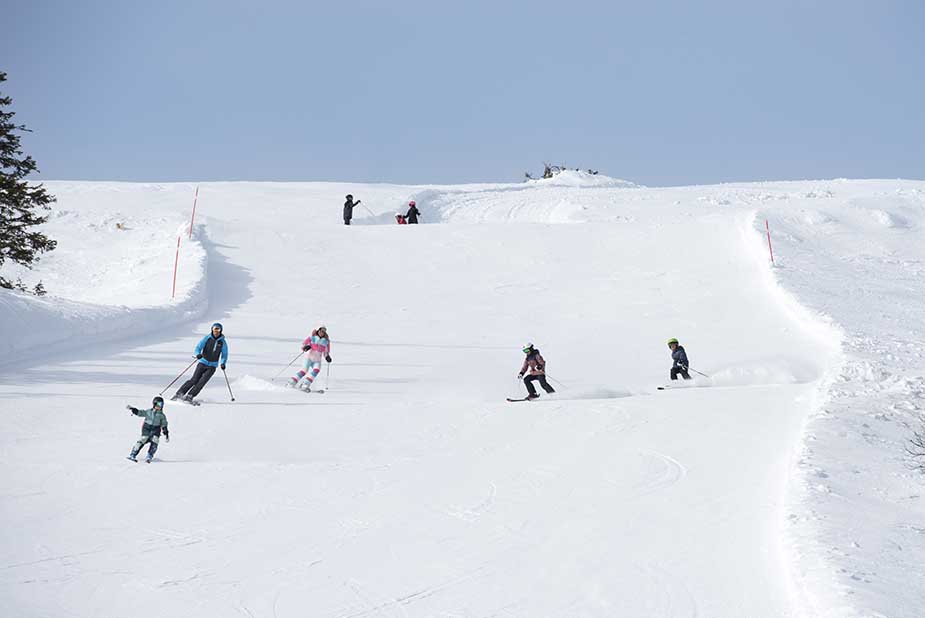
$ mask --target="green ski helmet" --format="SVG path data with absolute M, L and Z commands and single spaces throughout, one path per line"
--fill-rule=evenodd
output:
M 678 344 L 679 342 L 677 338 L 670 338 L 667 343 L 668 343 L 669 347 L 672 344 Z

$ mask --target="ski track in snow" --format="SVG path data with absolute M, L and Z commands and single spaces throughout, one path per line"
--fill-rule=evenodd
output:
M 826 181 L 648 189 L 613 179 L 566 173 L 551 181 L 435 188 L 325 183 L 209 183 L 202 185 L 194 242 L 182 241 L 178 302 L 168 299 L 173 252 L 191 202 L 191 184 L 46 183 L 60 198 L 51 226 L 61 245 L 31 276 L 65 299 L 0 296 L 4 351 L 19 357 L 0 372 L 0 401 L 6 428 L 0 440 L 3 569 L 0 590 L 4 603 L 22 615 L 115 615 L 131 612 L 152 592 L 170 616 L 328 616 L 916 616 L 925 590 L 922 480 L 903 466 L 902 445 L 922 418 L 925 378 L 921 376 L 924 183 L 897 181 Z M 145 405 L 186 363 L 193 346 L 215 318 L 227 325 L 233 405 L 219 373 L 202 393 L 202 407 L 168 405 L 173 439 L 150 466 L 124 461 L 139 424 L 122 406 Z M 334 362 L 324 395 L 294 393 L 270 379 L 292 358 L 309 328 L 323 322 L 332 330 Z M 515 374 L 526 339 L 542 348 L 559 393 L 516 406 L 502 400 L 524 391 Z M 712 376 L 656 393 L 668 365 L 664 339 L 679 335 L 696 367 Z M 418 201 L 425 225 L 394 227 L 393 215 L 410 197 Z M 350 229 L 338 224 L 340 204 L 348 191 L 364 200 Z M 768 267 L 763 219 L 770 219 L 777 265 Z M 44 336 L 59 341 L 66 352 L 43 357 Z M 301 360 L 280 374 L 281 381 L 297 371 Z M 302 242 L 311 228 L 315 252 Z M 306 276 L 289 276 L 298 263 Z

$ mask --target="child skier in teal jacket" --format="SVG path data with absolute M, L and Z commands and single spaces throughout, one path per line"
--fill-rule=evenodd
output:
M 163 411 L 164 401 L 162 397 L 156 395 L 152 402 L 152 408 L 143 410 L 130 406 L 126 406 L 133 415 L 145 417 L 141 437 L 135 444 L 130 454 L 127 458 L 133 461 L 137 461 L 136 457 L 145 444 L 149 444 L 146 460 L 147 464 L 151 462 L 158 447 L 159 439 L 162 432 L 169 443 L 169 435 L 167 418 Z

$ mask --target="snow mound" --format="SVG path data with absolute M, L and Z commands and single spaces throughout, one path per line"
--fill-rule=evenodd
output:
M 540 178 L 527 181 L 527 183 L 537 186 L 547 186 L 581 188 L 641 188 L 642 186 L 630 181 L 614 178 L 600 174 L 594 174 L 577 170 L 564 170 L 547 179 Z
M 905 218 L 898 214 L 879 209 L 870 209 L 869 214 L 874 221 L 874 222 L 885 228 L 909 228 L 909 223 Z

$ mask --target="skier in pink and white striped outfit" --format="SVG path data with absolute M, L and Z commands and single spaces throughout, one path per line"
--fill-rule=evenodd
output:
M 330 355 L 331 344 L 326 327 L 322 326 L 312 332 L 310 336 L 303 341 L 302 349 L 309 353 L 304 360 L 303 369 L 290 379 L 290 386 L 295 387 L 301 385 L 304 390 L 310 391 L 312 384 L 320 372 L 322 358 L 329 363 L 333 361 Z

